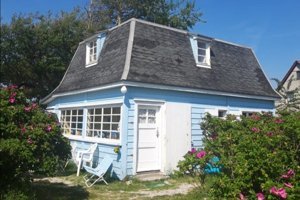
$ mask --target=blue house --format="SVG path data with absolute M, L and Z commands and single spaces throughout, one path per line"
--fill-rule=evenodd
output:
M 114 158 L 112 171 L 120 179 L 146 171 L 158 171 L 167 174 L 176 168 L 177 163 L 191 147 L 199 148 L 203 145 L 200 124 L 202 118 L 207 111 L 215 116 L 223 117 L 228 114 L 241 115 L 250 115 L 254 112 L 274 112 L 274 101 L 279 97 L 273 90 L 255 56 L 252 49 L 213 38 L 199 35 L 157 24 L 135 19 L 130 19 L 122 24 L 97 34 L 81 42 L 59 86 L 41 102 L 47 105 L 48 110 L 57 114 L 62 125 L 64 135 L 79 146 L 85 148 L 94 143 L 98 143 L 97 151 L 93 160 L 98 163 L 107 153 Z M 115 147 L 121 148 L 119 153 L 114 152 Z

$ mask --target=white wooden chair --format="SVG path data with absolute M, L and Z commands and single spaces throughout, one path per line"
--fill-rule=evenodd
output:
M 86 163 L 89 163 L 91 167 L 93 162 L 93 157 L 94 153 L 97 148 L 98 144 L 96 143 L 91 145 L 90 146 L 87 150 L 79 150 L 77 151 L 76 160 L 77 164 L 78 162 L 77 167 L 77 176 L 79 176 L 80 171 L 82 163 L 83 162 L 84 162 L 86 166 Z

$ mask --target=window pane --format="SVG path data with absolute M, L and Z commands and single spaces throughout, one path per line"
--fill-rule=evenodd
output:
M 112 122 L 119 122 L 120 120 L 120 116 L 112 116 Z
M 110 122 L 111 121 L 111 117 L 109 116 L 104 116 L 103 119 L 104 122 Z
M 103 130 L 110 130 L 110 124 L 103 124 Z
M 148 112 L 148 116 L 151 117 L 155 117 L 156 113 L 156 110 L 149 109 Z
M 97 108 L 96 110 L 95 108 L 95 114 L 100 115 L 102 113 L 102 109 L 101 108 Z
M 205 56 L 206 54 L 206 50 L 198 49 L 198 55 L 200 55 Z
M 111 135 L 111 139 L 119 139 L 120 137 L 120 136 L 119 132 L 112 132 Z
M 145 109 L 139 109 L 138 113 L 139 111 L 138 116 L 142 117 L 147 115 L 146 114 L 147 110 Z
M 120 107 L 114 107 L 113 109 L 113 113 L 111 114 L 120 114 Z
M 87 136 L 91 137 L 93 132 L 91 131 L 87 131 Z
M 111 108 L 104 108 L 104 114 L 111 114 Z
M 66 121 L 69 122 L 70 121 L 70 117 L 68 117 L 70 116 L 66 117 Z
M 82 122 L 83 121 L 83 117 L 78 117 L 78 122 Z
M 78 123 L 77 126 L 77 128 L 82 129 L 82 123 Z
M 139 123 L 143 124 L 146 123 L 146 117 L 139 117 Z
M 72 122 L 76 122 L 77 117 L 75 116 L 72 117 Z
M 94 113 L 94 109 L 89 109 L 88 112 L 88 114 L 93 115 Z
M 83 110 L 78 110 L 78 115 L 83 115 Z
M 103 131 L 102 134 L 102 138 L 106 138 L 109 139 L 110 137 L 110 132 L 106 131 Z
M 204 59 L 205 60 L 203 56 L 198 56 L 198 62 L 203 63 L 204 63 Z
M 97 123 L 98 124 L 94 124 L 94 129 L 101 130 L 101 124 Z
M 148 123 L 151 124 L 155 124 L 156 122 L 156 121 L 155 117 L 149 117 L 148 119 Z
M 72 110 L 72 115 L 77 115 L 77 110 Z
M 95 116 L 95 122 L 101 122 L 101 116 Z
M 70 115 L 70 110 L 67 110 L 66 113 L 68 115 Z
M 72 128 L 76 128 L 76 123 L 72 123 L 71 129 Z
M 63 109 L 61 112 L 61 115 L 65 115 L 65 111 Z
M 116 130 L 117 132 L 118 128 L 118 124 L 112 124 L 112 130 Z
M 199 42 L 198 40 L 198 48 L 201 48 L 206 49 L 206 44 L 203 42 Z

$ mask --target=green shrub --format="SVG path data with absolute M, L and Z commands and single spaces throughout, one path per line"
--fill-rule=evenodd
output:
M 251 117 L 244 117 L 240 120 L 235 120 L 235 116 L 228 116 L 226 120 L 207 115 L 204 120 L 201 126 L 204 131 L 205 138 L 204 140 L 205 150 L 211 154 L 219 157 L 222 168 L 222 172 L 214 182 L 211 190 L 212 196 L 216 199 L 235 199 L 239 198 L 256 199 L 263 199 L 263 197 L 267 199 L 300 199 L 300 164 L 300 112 L 296 113 L 283 113 L 278 117 L 274 117 L 269 113 L 251 115 Z
M 1 173 L 0 186 L 0 193 L 14 189 L 26 187 L 31 180 L 33 174 L 53 175 L 61 163 L 70 157 L 70 146 L 67 139 L 62 136 L 59 124 L 57 120 L 53 115 L 45 113 L 38 104 L 27 99 L 22 90 L 12 86 L 5 88 L 1 88 L 0 93 L 0 150 L 0 169 Z

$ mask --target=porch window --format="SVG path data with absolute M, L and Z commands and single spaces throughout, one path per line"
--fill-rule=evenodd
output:
M 72 109 L 68 110 L 62 110 L 61 113 L 61 122 L 64 135 L 65 134 L 77 135 L 81 136 L 82 135 L 83 115 L 83 110 L 81 109 Z
M 120 139 L 119 123 L 120 121 L 120 113 L 121 108 L 119 107 L 103 107 L 101 108 L 91 108 L 87 110 L 87 123 L 86 136 L 89 137 L 95 137 L 100 138 L 117 140 Z

